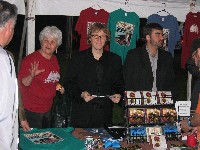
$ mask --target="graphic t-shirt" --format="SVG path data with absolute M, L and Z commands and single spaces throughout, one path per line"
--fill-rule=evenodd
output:
M 105 24 L 106 27 L 107 25 L 109 13 L 103 9 L 97 10 L 90 7 L 86 9 L 81 11 L 80 15 L 76 24 L 75 29 L 81 36 L 80 45 L 80 50 L 85 50 L 89 48 L 90 46 L 87 41 L 87 34 L 89 29 L 91 25 L 97 22 L 100 23 Z M 107 50 L 108 50 L 108 47 L 104 48 Z
M 109 29 L 111 33 L 110 50 L 111 51 L 117 54 L 121 57 L 122 61 L 123 63 L 124 61 L 128 51 L 136 47 L 136 41 L 138 40 L 139 36 L 139 29 L 140 23 L 138 15 L 134 12 L 127 12 L 121 9 L 119 9 L 110 13 L 108 23 L 108 29 Z
M 149 16 L 147 20 L 147 23 L 158 23 L 163 27 L 164 41 L 163 46 L 164 50 L 169 51 L 172 55 L 173 57 L 174 55 L 174 50 L 178 40 L 180 40 L 179 26 L 178 23 L 177 18 L 172 15 L 162 16 L 161 16 L 157 14 L 153 14 Z
M 185 24 L 184 28 L 183 41 L 182 47 L 181 60 L 181 67 L 184 68 L 185 68 L 185 65 L 190 56 L 190 49 L 192 41 L 197 38 L 200 37 L 200 12 L 195 13 L 189 12 L 186 16 Z
M 39 51 L 36 51 L 31 54 L 25 57 L 22 62 L 18 76 L 21 91 L 22 101 L 24 105 L 24 108 L 30 111 L 40 113 L 44 113 L 50 111 L 53 101 L 54 96 L 55 98 L 56 92 L 56 86 L 59 81 L 60 77 L 60 70 L 56 56 L 54 54 L 50 60 L 43 57 Z M 44 69 L 46 70 L 33 78 L 31 83 L 30 86 L 24 86 L 22 83 L 22 79 L 30 74 L 29 70 L 31 67 L 31 63 L 38 62 L 39 60 L 39 64 L 38 69 Z

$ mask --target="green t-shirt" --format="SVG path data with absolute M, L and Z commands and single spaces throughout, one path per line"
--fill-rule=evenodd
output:
M 139 31 L 140 21 L 138 15 L 134 12 L 126 12 L 123 10 L 121 8 L 110 13 L 109 17 L 108 24 L 107 26 L 111 33 L 110 47 L 110 51 L 115 53 L 122 57 L 121 58 L 123 63 L 124 63 L 127 53 L 130 49 L 136 48 L 136 42 L 139 38 Z

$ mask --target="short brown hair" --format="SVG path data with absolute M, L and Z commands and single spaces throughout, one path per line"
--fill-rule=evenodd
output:
M 110 40 L 110 33 L 108 29 L 101 23 L 95 23 L 92 25 L 91 26 L 89 29 L 87 36 L 87 40 L 88 44 L 92 44 L 91 43 L 90 39 L 93 32 L 94 33 L 96 31 L 100 31 L 100 30 L 104 32 L 106 35 L 106 39 L 107 41 L 105 42 L 109 42 Z

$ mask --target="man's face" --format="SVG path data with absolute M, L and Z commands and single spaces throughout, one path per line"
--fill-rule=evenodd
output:
M 9 44 L 13 37 L 14 33 L 14 25 L 12 29 L 11 27 L 10 37 L 9 35 L 8 44 Z
M 6 38 L 5 45 L 8 45 L 12 39 L 14 34 L 14 30 L 15 24 L 13 20 L 9 20 L 6 26 L 6 31 L 7 31 L 5 35 L 5 40 Z
M 153 46 L 157 47 L 158 48 L 162 47 L 164 38 L 163 37 L 163 30 L 159 30 L 153 29 L 151 35 L 150 35 L 148 39 L 147 37 L 147 42 L 148 42 Z

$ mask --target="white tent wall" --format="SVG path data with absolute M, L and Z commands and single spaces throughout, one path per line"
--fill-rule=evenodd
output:
M 18 14 L 20 14 L 24 15 L 25 13 L 25 5 L 24 0 L 4 0 L 7 1 L 10 3 L 15 4 L 18 8 Z

